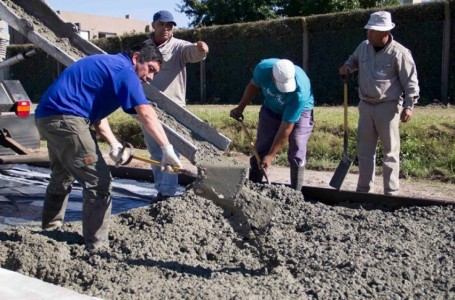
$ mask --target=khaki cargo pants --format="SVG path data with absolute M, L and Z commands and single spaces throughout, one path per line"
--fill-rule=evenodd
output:
M 43 211 L 43 228 L 53 222 L 63 222 L 69 193 L 73 182 L 77 179 L 83 190 L 83 208 L 82 217 L 83 235 L 86 245 L 90 247 L 107 246 L 108 242 L 109 219 L 111 214 L 112 205 L 111 200 L 112 180 L 110 171 L 97 145 L 94 133 L 90 128 L 89 120 L 80 117 L 65 115 L 56 115 L 48 117 L 35 119 L 40 135 L 47 140 L 51 172 L 50 181 L 47 188 Z
M 400 160 L 399 156 L 400 150 L 400 137 L 399 130 L 401 106 L 397 101 L 384 102 L 377 104 L 371 104 L 364 101 L 360 101 L 358 106 L 359 112 L 357 143 L 357 151 L 359 162 L 359 175 L 357 191 L 362 192 L 374 192 L 375 165 L 376 161 L 376 149 L 379 137 L 383 145 L 383 166 L 382 170 L 383 174 L 384 194 L 391 195 L 397 195 L 399 191 L 399 182 Z

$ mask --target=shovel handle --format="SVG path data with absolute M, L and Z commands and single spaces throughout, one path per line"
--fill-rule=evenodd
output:
M 132 158 L 136 160 L 142 161 L 158 167 L 160 167 L 162 166 L 160 162 L 155 160 L 145 158 L 134 155 L 131 155 Z M 190 172 L 186 170 L 178 167 L 176 166 L 171 166 L 174 172 L 179 173 L 186 172 Z
M 261 159 L 256 149 L 254 144 L 253 139 L 248 130 L 243 122 L 243 115 L 242 118 L 238 120 L 241 124 L 242 128 L 244 132 L 247 137 L 251 150 L 256 159 L 258 166 L 259 169 L 264 176 L 268 184 L 270 184 L 270 182 L 266 173 L 265 169 L 260 165 Z
M 251 135 L 246 127 L 246 126 L 243 122 L 243 120 L 239 120 L 242 126 L 242 128 L 246 136 L 252 152 L 256 159 L 258 163 L 259 164 L 261 160 L 259 155 L 255 148 L 252 136 Z
M 350 80 L 351 74 L 350 69 L 348 69 L 345 74 L 341 75 L 341 79 L 346 83 Z
M 347 156 L 348 148 L 348 82 L 346 79 L 343 84 L 343 101 L 344 115 L 344 126 L 343 145 L 343 151 L 345 156 Z
M 177 167 L 178 166 L 171 166 L 171 167 L 173 170 L 173 172 L 186 175 L 193 178 L 198 178 L 198 174 L 195 173 L 189 170 Z M 160 167 L 162 166 L 160 162 L 155 160 L 145 158 L 133 155 L 131 155 L 131 158 L 134 159 L 148 163 L 155 166 Z
M 128 151 L 129 156 L 128 159 L 124 162 L 120 164 L 122 165 L 126 165 L 130 163 L 132 159 L 134 159 L 148 163 L 155 166 L 160 167 L 162 166 L 160 162 L 155 160 L 144 158 L 133 154 L 134 148 L 131 143 L 124 143 L 120 155 L 122 155 L 124 151 Z M 177 173 L 181 173 L 192 174 L 190 171 L 175 166 L 171 166 L 173 172 Z M 115 167 L 118 167 L 117 163 Z

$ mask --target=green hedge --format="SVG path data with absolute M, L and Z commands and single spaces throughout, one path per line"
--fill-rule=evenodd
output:
M 188 86 L 187 93 L 188 103 L 231 104 L 238 102 L 246 85 L 251 77 L 253 68 L 261 59 L 270 57 L 287 58 L 302 66 L 307 63 L 307 71 L 312 83 L 317 105 L 327 105 L 342 104 L 342 88 L 337 69 L 362 40 L 366 39 L 366 32 L 363 28 L 373 9 L 332 14 L 291 18 L 278 20 L 208 27 L 196 29 L 177 30 L 174 36 L 194 42 L 201 39 L 207 42 L 210 48 L 210 52 L 205 62 L 205 98 L 201 100 L 201 64 L 191 64 L 187 65 L 188 75 Z M 421 90 L 420 104 L 434 103 L 434 99 L 441 99 L 443 31 L 446 5 L 450 8 L 451 18 L 451 28 L 449 72 L 449 98 L 455 98 L 455 0 L 408 5 L 385 8 L 391 12 L 396 26 L 392 33 L 397 40 L 411 50 L 416 61 Z M 39 97 L 63 67 L 43 52 L 11 68 L 11 78 L 20 79 L 34 102 L 38 101 Z M 93 42 L 110 54 L 121 51 L 129 45 L 145 40 L 148 36 L 144 33 L 96 40 Z M 9 46 L 8 56 L 20 52 L 23 46 Z M 304 29 L 306 25 L 308 44 L 304 46 Z M 304 62 L 304 51 L 308 51 L 308 61 Z M 260 97 L 253 102 L 261 103 Z M 356 101 L 354 92 L 351 101 Z

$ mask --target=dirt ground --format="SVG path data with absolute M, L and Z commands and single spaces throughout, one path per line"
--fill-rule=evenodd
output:
M 400 196 L 406 197 L 426 199 L 438 199 L 446 201 L 451 201 L 455 202 L 455 184 L 444 183 L 439 181 L 408 179 L 401 178 L 400 181 Z M 305 170 L 304 185 L 327 188 L 330 188 L 329 184 L 334 172 L 326 171 Z M 275 183 L 290 184 L 289 168 L 281 166 L 273 165 L 268 175 L 270 181 Z M 341 190 L 351 191 L 355 191 L 359 174 L 349 173 L 344 180 Z M 375 179 L 375 193 L 383 193 L 382 182 L 382 176 L 378 175 Z M 136 160 L 132 160 L 128 166 L 139 168 L 149 168 L 149 164 Z M 182 156 L 181 161 L 184 168 L 192 171 L 197 172 L 197 168 Z M 249 158 L 242 154 L 234 153 L 229 155 L 240 161 L 247 162 Z M 148 152 L 145 150 L 136 150 L 135 155 L 141 156 L 148 159 Z M 104 158 L 108 164 L 113 164 L 107 153 L 104 153 Z M 46 148 L 42 148 L 35 153 L 43 154 L 47 152 Z
M 440 182 L 424 180 L 400 179 L 400 196 L 415 198 L 432 199 L 438 199 L 455 202 L 455 185 Z M 323 187 L 329 187 L 329 183 L 333 175 L 333 172 L 319 171 L 306 170 L 305 175 L 305 185 Z M 270 177 L 273 181 L 280 182 L 289 183 L 289 169 L 284 167 L 273 167 Z M 355 191 L 358 178 L 358 174 L 349 173 L 346 177 L 340 190 Z M 382 176 L 378 175 L 375 179 L 375 193 L 383 193 L 383 185 Z

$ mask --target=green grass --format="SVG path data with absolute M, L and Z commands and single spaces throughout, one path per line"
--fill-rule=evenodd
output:
M 401 167 L 400 176 L 405 178 L 428 179 L 455 183 L 455 108 L 450 108 L 439 106 L 430 107 L 416 107 L 414 111 L 414 117 L 411 122 L 400 124 L 401 144 Z M 315 107 L 315 127 L 308 143 L 307 168 L 315 170 L 334 170 L 340 161 L 343 147 L 343 107 Z M 232 140 L 229 151 L 240 152 L 250 155 L 249 146 L 239 123 L 229 117 L 229 111 L 236 106 L 230 105 L 189 105 L 187 109 Z M 119 111 L 109 117 L 114 133 L 122 140 L 131 142 L 135 147 L 144 148 L 141 131 L 137 121 L 133 118 Z M 358 113 L 357 107 L 349 107 L 348 119 L 349 127 L 349 156 L 355 160 L 351 171 L 356 171 L 357 167 L 356 152 L 356 136 Z M 244 113 L 244 122 L 249 129 L 255 139 L 258 118 L 259 106 L 248 106 Z M 287 165 L 286 145 L 273 163 L 280 165 Z M 382 147 L 380 143 L 377 150 L 378 166 L 382 166 Z

